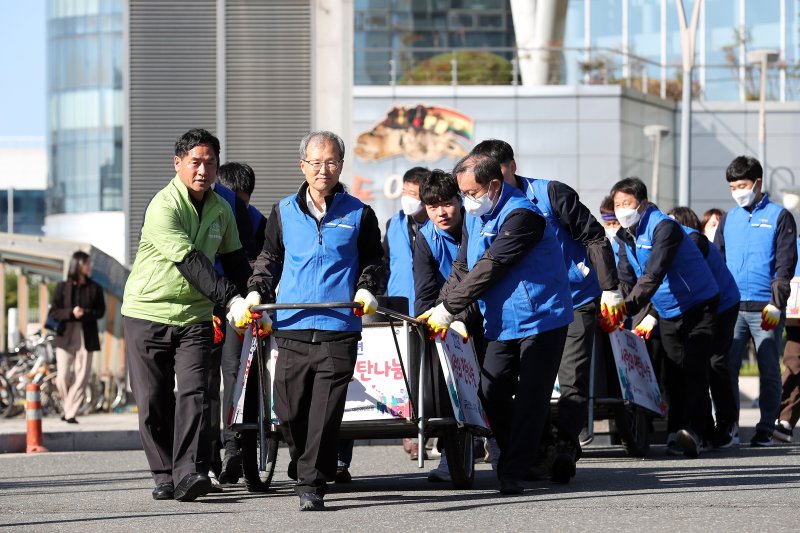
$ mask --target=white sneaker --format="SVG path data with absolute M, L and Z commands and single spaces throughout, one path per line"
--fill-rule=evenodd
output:
M 494 437 L 487 439 L 488 447 L 489 447 L 490 461 L 492 466 L 492 470 L 496 472 L 499 458 L 501 451 Z
M 451 477 L 447 463 L 446 452 L 443 448 L 441 455 L 441 459 L 439 465 L 434 469 L 429 472 L 427 478 L 429 482 L 447 482 L 451 481 Z

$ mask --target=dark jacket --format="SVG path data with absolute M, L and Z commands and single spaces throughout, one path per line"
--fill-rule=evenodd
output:
M 88 278 L 86 284 L 78 285 L 71 281 L 62 281 L 57 284 L 49 314 L 54 319 L 65 324 L 62 334 L 55 337 L 55 346 L 69 351 L 77 351 L 81 346 L 69 346 L 69 340 L 73 338 L 73 329 L 80 327 L 82 330 L 86 351 L 100 351 L 100 345 L 97 320 L 105 314 L 105 305 L 102 287 Z M 77 319 L 72 312 L 75 305 L 84 308 L 84 314 L 81 319 Z

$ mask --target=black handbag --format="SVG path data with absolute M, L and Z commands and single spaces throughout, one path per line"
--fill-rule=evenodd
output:
M 54 332 L 58 335 L 63 335 L 66 325 L 67 324 L 56 319 L 49 313 L 48 314 L 44 326 L 45 328 Z

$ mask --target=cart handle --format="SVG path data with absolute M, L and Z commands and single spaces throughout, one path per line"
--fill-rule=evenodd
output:
M 363 303 L 357 302 L 318 302 L 314 303 L 285 303 L 261 304 L 252 306 L 251 311 L 258 312 L 275 310 L 298 309 L 323 309 L 344 308 L 359 309 L 363 307 Z M 412 317 L 378 305 L 377 312 L 384 314 L 393 318 L 407 322 L 416 326 L 423 326 L 423 322 Z

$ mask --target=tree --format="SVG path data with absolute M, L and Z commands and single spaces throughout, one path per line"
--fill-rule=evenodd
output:
M 406 71 L 398 83 L 404 85 L 439 85 L 452 83 L 452 60 L 455 59 L 457 67 L 457 84 L 462 85 L 509 85 L 512 81 L 512 65 L 510 61 L 492 52 L 463 50 L 452 53 L 439 54 L 418 63 Z

